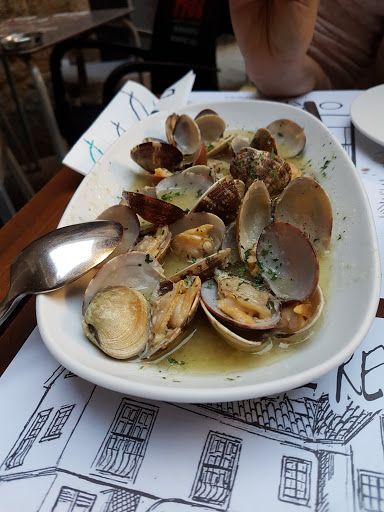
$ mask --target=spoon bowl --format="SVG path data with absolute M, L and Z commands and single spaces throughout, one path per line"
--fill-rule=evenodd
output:
M 7 317 L 20 298 L 28 294 L 45 293 L 62 287 L 76 280 L 101 262 L 110 255 L 122 239 L 123 229 L 120 223 L 112 221 L 96 221 L 77 224 L 57 229 L 44 235 L 25 247 L 15 258 L 10 268 L 10 287 L 7 295 L 0 304 L 0 326 Z

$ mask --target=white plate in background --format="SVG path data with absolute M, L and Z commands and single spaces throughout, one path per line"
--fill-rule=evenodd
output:
M 351 104 L 350 111 L 350 116 L 354 126 L 362 132 L 366 136 L 375 142 L 384 146 L 384 84 L 369 89 L 358 95 Z
M 307 138 L 304 159 L 311 162 L 311 170 L 329 195 L 333 208 L 334 222 L 330 253 L 330 269 L 326 293 L 324 319 L 309 341 L 300 345 L 299 350 L 287 351 L 287 355 L 267 365 L 234 373 L 240 378 L 233 379 L 216 372 L 209 374 L 188 370 L 187 363 L 175 380 L 165 372 L 160 373 L 155 365 L 146 366 L 144 372 L 140 363 L 118 361 L 108 357 L 87 339 L 81 328 L 81 301 L 87 277 L 63 289 L 37 297 L 37 318 L 41 335 L 48 349 L 61 364 L 85 379 L 107 388 L 139 397 L 177 402 L 214 402 L 240 400 L 273 394 L 294 388 L 314 380 L 342 363 L 354 352 L 366 335 L 375 315 L 379 298 L 381 277 L 379 251 L 373 218 L 364 188 L 355 168 L 344 149 L 324 125 L 313 116 L 295 107 L 277 102 L 256 101 L 210 103 L 186 106 L 182 111 L 193 116 L 205 108 L 211 108 L 224 118 L 229 129 L 255 130 L 279 118 L 289 118 L 304 127 Z M 122 190 L 132 186 L 134 174 L 140 170 L 130 157 L 130 149 L 147 136 L 164 137 L 164 125 L 167 113 L 161 112 L 146 119 L 125 133 L 98 162 L 79 187 L 63 215 L 60 226 L 94 219 L 104 208 L 119 202 Z

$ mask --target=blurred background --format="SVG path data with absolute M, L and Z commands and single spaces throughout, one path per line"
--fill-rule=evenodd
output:
M 0 187 L 7 196 L 0 196 L 1 205 L 10 198 L 15 212 L 62 167 L 62 157 L 54 143 L 45 117 L 41 98 L 31 73 L 31 68 L 38 69 L 47 90 L 61 138 L 62 147 L 66 152 L 101 111 L 110 97 L 126 79 L 138 80 L 158 94 L 186 72 L 189 66 L 196 66 L 197 76 L 194 89 L 207 90 L 231 90 L 252 89 L 246 74 L 244 63 L 233 35 L 227 0 L 176 0 L 108 0 L 0 0 L 0 40 L 20 27 L 40 32 L 43 41 L 77 20 L 85 19 L 87 12 L 96 13 L 116 9 L 127 9 L 126 15 L 81 34 L 80 44 L 76 36 L 25 55 L 7 55 L 5 63 L 3 47 L 0 71 L 0 134 L 1 138 L 0 165 Z M 33 150 L 27 143 L 25 129 L 10 86 L 10 73 L 24 115 L 29 128 Z M 159 62 L 168 64 L 159 75 L 153 68 Z M 29 183 L 20 185 L 20 171 Z M 118 66 L 128 68 L 129 74 L 123 69 L 116 74 Z M 105 92 L 106 80 L 110 87 Z M 139 61 L 142 67 L 135 69 Z M 185 68 L 176 68 L 181 63 Z M 15 166 L 19 168 L 15 174 Z

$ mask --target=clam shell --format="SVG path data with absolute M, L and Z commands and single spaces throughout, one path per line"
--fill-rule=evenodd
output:
M 183 232 L 196 227 L 196 228 L 205 224 L 211 224 L 213 227 L 209 233 L 209 236 L 213 239 L 214 250 L 218 251 L 221 246 L 225 231 L 225 226 L 222 220 L 217 216 L 211 213 L 203 212 L 197 212 L 195 213 L 189 213 L 179 220 L 169 226 L 169 230 L 171 231 L 173 237 Z
M 251 140 L 250 147 L 260 150 L 269 152 L 273 152 L 274 155 L 278 156 L 278 150 L 273 136 L 270 131 L 264 128 L 259 128 L 256 132 Z
M 257 181 L 252 184 L 247 191 L 241 204 L 237 218 L 237 232 L 238 250 L 242 261 L 246 261 L 245 252 L 252 248 L 259 238 L 262 231 L 271 221 L 271 203 L 269 193 L 263 181 Z
M 176 327 L 169 329 L 165 337 L 159 342 L 155 342 L 155 338 L 153 335 L 149 342 L 149 346 L 144 358 L 144 360 L 148 359 L 155 360 L 164 354 L 174 349 L 183 341 L 181 337 L 184 329 L 193 318 L 199 305 L 201 292 L 201 282 L 199 278 L 195 277 L 190 287 L 189 291 L 192 291 L 192 301 L 190 307 L 181 316 Z M 179 303 L 183 298 L 183 294 L 179 294 L 177 293 L 174 298 L 175 305 L 173 304 L 168 316 L 171 317 L 172 312 L 175 311 L 180 315 L 181 307 L 179 307 Z M 156 315 L 156 302 L 160 309 L 161 307 L 160 298 L 153 304 L 153 309 L 152 324 L 154 321 L 154 315 Z
M 160 288 L 160 282 L 163 277 L 163 271 L 161 266 L 156 260 L 141 252 L 134 251 L 120 255 L 107 262 L 95 275 L 89 283 L 84 293 L 82 311 L 84 316 L 89 304 L 98 291 L 107 287 L 122 286 L 129 287 L 141 292 L 145 297 L 149 299 L 158 293 Z
M 227 228 L 223 240 L 222 245 L 222 249 L 226 249 L 230 248 L 231 250 L 229 261 L 229 264 L 232 264 L 240 260 L 240 257 L 238 249 L 237 238 L 237 224 L 234 220 Z
M 234 326 L 241 329 L 254 331 L 255 330 L 266 330 L 275 327 L 280 318 L 280 305 L 277 300 L 271 301 L 271 305 L 273 305 L 272 314 L 270 318 L 265 319 L 261 319 L 253 324 L 245 324 L 232 318 L 219 309 L 217 305 L 218 295 L 217 283 L 213 280 L 208 280 L 203 283 L 202 288 L 201 300 L 211 313 L 222 322 L 226 323 L 229 326 Z
M 85 312 L 82 323 L 83 329 L 88 338 L 105 353 L 116 359 L 126 359 L 137 355 L 143 351 L 149 339 L 150 326 L 149 322 L 150 314 L 150 307 L 144 296 L 136 290 L 122 286 L 115 286 L 100 290 L 96 293 Z
M 131 149 L 131 157 L 136 163 L 148 172 L 154 173 L 156 168 L 165 168 L 171 171 L 177 170 L 182 161 L 182 153 L 173 145 L 163 142 L 145 142 L 136 146 Z
M 303 128 L 293 121 L 286 119 L 280 119 L 271 123 L 266 127 L 274 138 L 276 143 L 279 155 L 283 159 L 295 157 L 304 149 L 306 142 L 306 137 Z
M 250 139 L 245 136 L 237 135 L 232 139 L 231 143 L 231 147 L 235 155 L 243 148 L 246 147 L 250 147 Z
M 156 194 L 158 199 L 169 200 L 176 203 L 179 195 L 183 209 L 188 207 L 191 209 L 202 195 L 212 186 L 212 181 L 206 177 L 196 172 L 192 172 L 188 170 L 163 179 L 156 185 Z M 198 171 L 201 168 L 210 170 L 208 167 L 202 166 L 196 166 Z
M 197 261 L 171 276 L 162 282 L 162 287 L 167 286 L 167 282 L 171 282 L 175 283 L 182 279 L 184 279 L 188 276 L 199 276 L 202 281 L 209 279 L 212 277 L 216 268 L 224 268 L 228 264 L 230 253 L 230 249 L 225 249 Z
M 123 191 L 122 195 L 130 207 L 135 213 L 156 226 L 169 224 L 176 221 L 185 214 L 184 210 L 175 205 L 159 199 L 135 192 L 127 191 Z
M 98 216 L 96 220 L 113 220 L 120 223 L 123 227 L 123 236 L 121 242 L 108 258 L 103 262 L 105 263 L 109 260 L 118 255 L 127 252 L 132 249 L 139 235 L 140 228 L 139 221 L 136 214 L 128 206 L 122 205 L 115 205 L 106 209 Z
M 276 296 L 283 300 L 294 300 L 303 301 L 312 295 L 318 285 L 319 275 L 319 266 L 316 254 L 312 245 L 304 234 L 298 229 L 288 223 L 276 222 L 265 227 L 259 239 L 256 252 L 258 263 L 262 276 Z
M 231 145 L 233 138 L 234 140 L 235 135 L 231 134 L 218 141 L 217 142 L 214 146 L 213 148 L 208 151 L 207 152 L 207 157 L 208 159 L 217 157 L 219 155 L 229 152 L 227 151 L 231 149 Z
M 185 114 L 180 115 L 172 114 L 166 119 L 166 132 L 168 141 L 172 144 L 176 145 L 183 155 L 193 155 L 200 150 L 201 140 L 200 131 L 195 121 L 189 116 Z
M 240 180 L 235 180 L 230 176 L 226 176 L 213 184 L 200 198 L 192 210 L 194 212 L 208 212 L 213 213 L 219 217 L 227 224 L 231 222 L 235 219 L 244 194 L 244 185 Z
M 247 188 L 255 181 L 260 180 L 264 182 L 271 196 L 279 194 L 291 180 L 291 170 L 290 165 L 279 157 L 267 152 L 251 148 L 242 148 L 239 152 L 233 159 L 230 166 L 230 172 L 233 177 L 242 180 Z
M 291 339 L 297 339 L 298 335 L 310 330 L 319 319 L 323 310 L 324 306 L 324 298 L 323 293 L 319 285 L 316 290 L 308 299 L 311 304 L 312 308 L 311 316 L 308 320 L 307 324 L 302 328 L 296 331 L 290 330 L 288 326 L 283 325 L 281 320 L 278 322 L 273 330 L 273 335 L 280 337 L 290 337 L 288 338 L 295 337 Z M 284 303 L 283 308 L 284 310 Z
M 211 313 L 202 300 L 200 301 L 202 309 L 205 313 L 208 320 L 217 333 L 230 345 L 238 350 L 255 354 L 264 354 L 272 348 L 273 344 L 264 331 L 245 331 L 243 332 L 235 330 L 235 328 L 229 328 L 223 324 Z
M 139 251 L 154 257 L 159 261 L 163 259 L 170 245 L 172 235 L 168 227 L 169 226 L 160 226 L 153 232 L 145 234 L 141 240 L 137 243 L 133 249 L 135 251 Z
M 195 121 L 199 128 L 202 140 L 206 143 L 209 143 L 218 140 L 223 134 L 225 130 L 226 126 L 225 122 L 218 114 L 213 111 L 206 109 L 198 114 L 195 119 Z
M 300 177 L 291 181 L 277 199 L 275 206 L 275 221 L 287 222 L 298 228 L 309 238 L 318 254 L 322 253 L 329 247 L 332 232 L 333 216 L 331 203 L 327 194 L 320 184 L 310 178 L 304 177 Z

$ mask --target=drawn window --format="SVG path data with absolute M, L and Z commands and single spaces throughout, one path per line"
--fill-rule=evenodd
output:
M 307 505 L 309 501 L 310 495 L 311 462 L 302 459 L 284 456 L 282 461 L 281 482 L 280 480 L 279 497 L 280 500 L 300 504 Z
M 90 512 L 96 500 L 96 495 L 95 495 L 78 490 L 67 487 L 62 487 L 53 509 L 52 508 L 52 512 Z
M 44 436 L 41 438 L 40 442 L 56 439 L 60 437 L 62 433 L 62 430 L 70 415 L 75 406 L 71 405 L 69 406 L 64 406 L 59 409 L 56 413 Z
M 157 409 L 147 405 L 143 406 L 127 400 L 123 400 L 117 414 L 105 440 L 95 466 L 97 471 L 122 477 L 134 481 L 143 460 L 151 431 L 156 417 Z
M 192 492 L 192 499 L 213 505 L 228 506 L 236 474 L 241 447 L 241 440 L 233 437 L 217 433 L 210 432 L 206 441 L 193 487 Z
M 40 411 L 35 417 L 30 428 L 29 428 L 24 436 L 17 445 L 14 451 L 11 452 L 5 463 L 6 468 L 10 469 L 14 467 L 21 466 L 23 463 L 27 454 L 31 448 L 34 442 L 40 433 L 46 422 L 52 409 L 49 409 L 44 411 Z
M 384 510 L 384 475 L 370 472 L 360 472 L 359 477 L 359 484 L 361 507 L 362 510 L 372 512 L 380 512 Z

